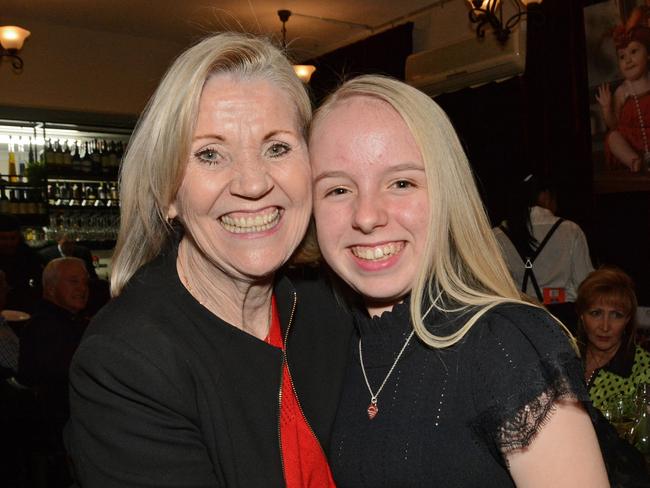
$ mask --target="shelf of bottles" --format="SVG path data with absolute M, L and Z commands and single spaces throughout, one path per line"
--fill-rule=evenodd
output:
M 119 199 L 117 177 L 120 162 L 130 135 L 129 130 L 29 122 L 0 120 L 0 212 L 13 214 L 20 220 L 27 243 L 35 247 L 53 241 L 58 233 L 64 232 L 76 239 L 97 247 L 106 247 L 115 241 L 119 224 Z

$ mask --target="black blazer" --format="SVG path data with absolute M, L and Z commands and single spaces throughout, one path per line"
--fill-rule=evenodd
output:
M 279 411 L 282 352 L 215 317 L 189 294 L 177 278 L 175 251 L 145 266 L 133 277 L 124 292 L 100 311 L 90 326 L 74 358 L 70 373 L 71 418 L 67 432 L 67 443 L 81 487 L 284 487 L 279 438 Z M 352 327 L 351 319 L 337 303 L 328 287 L 323 282 L 306 282 L 294 287 L 285 277 L 277 281 L 275 291 L 283 332 L 290 326 L 287 345 L 288 364 L 302 409 L 324 449 L 328 449 L 330 430 L 337 406 Z

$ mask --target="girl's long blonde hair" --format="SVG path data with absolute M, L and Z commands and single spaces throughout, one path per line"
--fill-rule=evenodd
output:
M 529 303 L 520 294 L 509 272 L 493 233 L 476 187 L 469 163 L 455 131 L 444 111 L 427 95 L 397 80 L 377 75 L 364 75 L 346 82 L 327 99 L 315 114 L 313 126 L 317 126 L 320 120 L 333 110 L 334 106 L 356 96 L 377 98 L 389 104 L 406 122 L 420 150 L 425 168 L 429 197 L 428 231 L 422 264 L 413 284 L 410 311 L 412 322 L 417 335 L 426 343 L 435 348 L 449 347 L 459 341 L 485 312 L 496 305 L 505 302 Z M 447 336 L 438 336 L 428 331 L 422 319 L 428 311 L 423 309 L 423 303 L 430 303 L 432 307 L 447 312 L 446 303 L 456 303 L 461 308 L 478 308 L 457 332 Z

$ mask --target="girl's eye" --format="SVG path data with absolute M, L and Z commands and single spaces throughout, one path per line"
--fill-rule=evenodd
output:
M 625 314 L 619 311 L 615 311 L 614 313 L 613 311 L 614 318 L 619 319 L 623 319 L 625 316 Z
M 395 182 L 391 185 L 395 188 L 400 189 L 405 189 L 410 188 L 414 186 L 412 182 L 405 180 L 399 180 Z
M 348 191 L 347 189 L 340 187 L 329 190 L 325 194 L 326 197 L 331 196 L 337 196 L 346 194 Z
M 195 153 L 193 156 L 201 162 L 212 164 L 216 164 L 220 156 L 218 152 L 213 148 L 205 148 Z
M 591 310 L 588 312 L 590 316 L 595 317 L 597 317 L 601 315 L 601 311 L 597 309 L 593 310 Z
M 266 151 L 267 155 L 272 158 L 276 158 L 288 153 L 291 149 L 289 145 L 285 143 L 273 143 Z

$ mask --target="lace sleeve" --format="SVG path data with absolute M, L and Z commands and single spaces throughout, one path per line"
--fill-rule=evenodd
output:
M 475 404 L 478 413 L 471 426 L 479 441 L 487 445 L 494 455 L 505 463 L 505 454 L 528 446 L 552 414 L 555 406 L 560 400 L 588 401 L 588 394 L 584 383 L 581 364 L 563 330 L 546 312 L 532 307 L 508 305 L 499 307 L 487 317 L 487 321 L 479 332 L 479 340 L 473 360 L 475 374 L 473 387 Z

